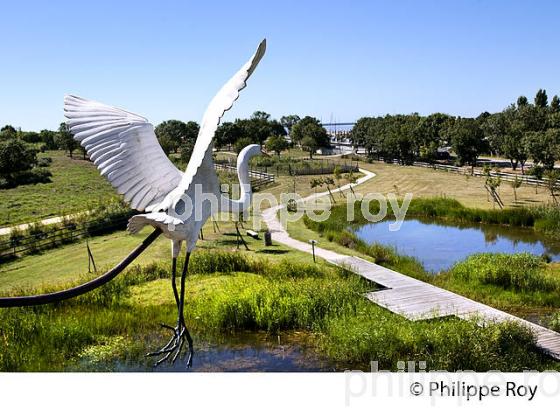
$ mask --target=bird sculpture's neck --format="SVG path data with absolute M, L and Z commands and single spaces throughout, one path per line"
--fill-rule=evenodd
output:
M 261 153 L 260 146 L 256 144 L 253 144 L 246 147 L 239 153 L 237 161 L 237 170 L 240 188 L 240 196 L 238 200 L 225 199 L 228 203 L 228 210 L 232 213 L 236 213 L 238 214 L 246 211 L 250 207 L 252 194 L 249 170 L 249 161 L 252 157 Z

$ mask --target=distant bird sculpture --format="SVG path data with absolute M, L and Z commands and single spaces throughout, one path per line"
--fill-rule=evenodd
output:
M 168 359 L 175 361 L 180 354 L 186 340 L 188 344 L 188 367 L 192 366 L 193 342 L 185 323 L 184 314 L 185 282 L 190 255 L 195 248 L 200 230 L 206 221 L 216 212 L 244 213 L 251 206 L 251 189 L 248 163 L 251 157 L 261 153 L 260 146 L 255 144 L 246 147 L 238 154 L 237 169 L 240 186 L 240 199 L 233 200 L 222 194 L 212 158 L 213 137 L 223 115 L 231 107 L 265 53 L 267 40 L 263 40 L 250 60 L 227 82 L 213 99 L 205 112 L 191 158 L 184 173 L 177 169 L 168 158 L 159 144 L 152 125 L 143 117 L 126 111 L 74 96 L 65 96 L 64 109 L 68 127 L 76 140 L 85 148 L 91 160 L 131 207 L 144 213 L 131 217 L 128 226 L 129 231 L 134 234 L 147 225 L 154 226 L 172 241 L 172 275 L 171 284 L 178 311 L 177 323 L 174 327 L 162 324 L 166 328 L 172 331 L 171 339 L 159 350 L 147 355 L 160 357 L 156 365 Z M 186 257 L 180 280 L 180 291 L 177 290 L 176 279 L 177 259 L 184 241 L 186 246 Z

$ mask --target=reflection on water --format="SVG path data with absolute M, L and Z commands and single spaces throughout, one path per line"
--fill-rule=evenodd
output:
M 450 225 L 418 218 L 405 220 L 399 231 L 391 232 L 388 225 L 395 221 L 386 221 L 364 225 L 354 230 L 358 236 L 369 243 L 375 242 L 395 247 L 399 253 L 415 257 L 422 262 L 426 269 L 433 272 L 438 272 L 448 269 L 456 262 L 463 259 L 472 254 L 481 252 L 504 253 L 513 253 L 528 252 L 539 256 L 546 253 L 555 261 L 560 260 L 560 241 L 547 238 L 530 229 L 507 227 L 495 225 Z
M 284 334 L 280 337 L 267 335 L 263 333 L 252 332 L 226 336 L 218 340 L 204 341 L 195 335 L 195 352 L 192 369 L 185 369 L 186 361 L 184 357 L 178 358 L 174 364 L 164 363 L 153 369 L 154 359 L 147 359 L 140 357 L 136 357 L 97 364 L 92 368 L 91 364 L 83 363 L 81 370 L 96 371 L 131 372 L 181 372 L 185 371 L 204 372 L 292 372 L 335 371 L 335 367 L 318 357 L 307 347 L 306 334 Z M 154 349 L 162 343 L 163 339 L 146 342 L 146 350 Z

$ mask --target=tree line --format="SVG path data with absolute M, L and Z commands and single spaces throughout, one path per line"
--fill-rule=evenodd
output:
M 533 172 L 540 170 L 551 170 L 560 158 L 560 99 L 556 94 L 549 103 L 546 91 L 541 89 L 536 94 L 531 104 L 525 96 L 520 96 L 517 101 L 498 113 L 483 112 L 477 118 L 467 118 L 457 117 L 442 113 L 436 113 L 426 116 L 421 116 L 416 113 L 408 115 L 387 115 L 383 117 L 364 117 L 359 119 L 350 133 L 353 144 L 365 148 L 369 156 L 391 162 L 396 159 L 402 164 L 410 164 L 417 159 L 430 162 L 445 157 L 446 153 L 443 149 L 451 148 L 455 154 L 457 164 L 475 166 L 480 155 L 489 154 L 501 156 L 509 160 L 514 171 L 519 167 L 524 173 L 526 161 L 531 160 L 535 166 Z
M 216 131 L 214 139 L 214 147 L 218 149 L 227 149 L 239 152 L 246 146 L 252 144 L 258 144 L 265 147 L 267 151 L 279 154 L 291 146 L 286 136 L 290 135 L 291 144 L 298 144 L 312 155 L 317 149 L 329 145 L 329 138 L 327 132 L 321 125 L 319 120 L 308 116 L 301 118 L 297 115 L 289 115 L 283 116 L 278 120 L 272 119 L 270 114 L 263 111 L 256 111 L 249 118 L 236 120 L 232 122 L 225 122 L 219 125 Z M 167 120 L 155 127 L 155 132 L 162 147 L 167 154 L 179 152 L 181 161 L 187 164 L 191 154 L 199 131 L 199 126 L 195 121 L 184 122 L 177 120 Z
M 319 120 L 308 116 L 301 118 L 297 115 L 286 115 L 277 120 L 264 111 L 256 111 L 248 118 L 220 124 L 215 133 L 214 146 L 219 149 L 229 149 L 238 152 L 246 146 L 255 143 L 265 147 L 267 151 L 279 154 L 294 144 L 298 144 L 312 156 L 317 149 L 329 145 L 329 137 Z M 37 153 L 49 150 L 65 150 L 72 159 L 77 151 L 82 158 L 86 160 L 86 151 L 73 137 L 66 124 L 62 122 L 56 131 L 45 129 L 39 132 L 17 129 L 11 125 L 5 125 L 0 130 L 0 188 L 12 187 L 24 183 L 47 182 L 50 174 L 44 170 L 39 170 L 38 166 L 48 166 L 48 159 L 38 159 Z M 182 165 L 188 163 L 200 129 L 199 123 L 192 121 L 184 122 L 179 120 L 172 119 L 163 122 L 155 127 L 155 133 L 162 148 L 167 155 L 177 154 Z M 287 137 L 289 133 L 291 143 Z

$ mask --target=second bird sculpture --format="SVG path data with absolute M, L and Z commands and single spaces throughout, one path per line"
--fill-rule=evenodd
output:
M 265 53 L 267 41 L 263 40 L 252 57 L 221 89 L 211 102 L 204 115 L 191 158 L 184 173 L 177 169 L 168 158 L 159 144 L 152 125 L 145 118 L 127 111 L 75 96 L 65 96 L 64 109 L 68 127 L 76 140 L 84 147 L 92 161 L 132 208 L 144 213 L 132 217 L 127 227 L 134 234 L 148 224 L 160 230 L 172 242 L 172 277 L 171 284 L 178 312 L 176 326 L 161 325 L 173 332 L 170 340 L 159 350 L 147 355 L 159 357 L 156 366 L 169 358 L 174 362 L 180 354 L 186 341 L 188 345 L 187 367 L 192 366 L 193 342 L 185 322 L 184 313 L 185 282 L 191 252 L 195 249 L 200 230 L 206 221 L 216 212 L 228 212 L 239 214 L 247 211 L 251 203 L 251 189 L 248 163 L 251 157 L 261 153 L 260 146 L 255 144 L 245 147 L 238 156 L 237 169 L 240 186 L 240 198 L 235 201 L 222 194 L 212 158 L 213 137 L 223 115 L 231 107 Z M 176 262 L 184 241 L 186 248 L 186 257 L 180 280 L 180 290 L 176 284 Z

